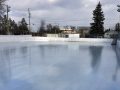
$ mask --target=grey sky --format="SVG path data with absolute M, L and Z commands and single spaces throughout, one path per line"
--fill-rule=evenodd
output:
M 111 27 L 116 23 L 118 22 L 119 15 L 120 13 L 117 12 L 117 4 L 120 4 L 120 1 L 118 0 L 8 0 L 7 4 L 8 3 L 11 7 L 11 10 L 10 15 L 12 18 L 18 22 L 23 16 L 28 22 L 28 18 L 27 9 L 29 8 L 31 9 L 32 19 L 32 23 L 35 24 L 33 27 L 38 27 L 39 23 L 40 25 L 40 20 L 45 20 L 47 24 L 48 23 L 63 25 L 68 25 L 85 26 L 89 26 L 92 21 L 92 12 L 95 8 L 98 2 L 101 1 L 103 8 L 102 6 L 105 16 L 106 20 L 105 21 L 105 27 Z

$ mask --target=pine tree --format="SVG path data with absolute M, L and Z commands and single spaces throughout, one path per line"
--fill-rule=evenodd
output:
M 105 21 L 104 15 L 102 10 L 102 6 L 100 2 L 99 2 L 94 11 L 93 12 L 93 21 L 95 22 L 91 23 L 91 27 L 90 34 L 93 36 L 91 37 L 103 36 L 104 34 L 104 19 Z
M 25 18 L 22 18 L 21 23 L 20 21 L 19 26 L 20 34 L 27 35 L 25 34 L 29 34 L 29 31 L 27 26 L 28 24 L 26 22 Z
M 58 25 L 54 25 L 56 26 L 53 26 L 51 33 L 56 34 L 60 33 L 60 29 Z
M 48 24 L 47 27 L 47 33 L 51 33 L 52 32 L 52 28 L 53 28 L 52 24 Z
M 1 16 L 1 24 L 0 29 L 1 27 L 0 32 L 0 34 L 5 35 L 7 34 L 7 30 L 6 32 L 7 28 L 7 16 L 5 14 L 2 18 Z
M 18 27 L 15 21 L 11 19 L 9 19 L 10 25 L 9 30 L 10 28 L 10 33 L 14 35 L 15 35 L 19 32 L 16 31 L 18 31 Z

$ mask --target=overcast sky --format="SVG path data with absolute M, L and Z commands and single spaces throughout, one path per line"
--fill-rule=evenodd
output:
M 35 25 L 31 27 L 38 27 L 38 24 L 39 26 L 41 20 L 45 20 L 47 24 L 48 23 L 57 24 L 65 26 L 66 25 L 86 26 L 89 26 L 92 21 L 92 12 L 95 8 L 99 1 L 100 1 L 103 6 L 102 6 L 105 16 L 106 20 L 105 21 L 105 27 L 111 27 L 116 23 L 119 21 L 119 17 L 120 13 L 117 12 L 117 4 L 120 4 L 120 0 L 8 0 L 7 2 L 11 7 L 10 17 L 16 21 L 16 22 L 20 21 L 22 17 L 26 18 L 26 21 L 28 21 L 28 15 L 27 11 L 29 7 L 31 10 L 32 17 L 31 19 L 33 24 L 35 24 Z

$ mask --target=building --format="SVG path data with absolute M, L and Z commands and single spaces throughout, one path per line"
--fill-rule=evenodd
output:
M 90 36 L 89 35 L 90 27 L 85 26 L 83 27 L 77 27 L 78 34 L 79 33 L 80 33 L 80 37 L 83 38 Z
M 74 28 L 76 27 L 71 27 L 68 26 L 60 28 L 61 32 L 59 36 L 61 37 L 68 38 L 79 38 L 80 36 L 80 34 L 76 32 L 78 31 Z
M 77 33 L 76 29 L 71 29 L 73 28 L 66 26 L 68 27 L 61 27 L 60 29 L 61 33 L 66 34 L 76 34 Z
M 105 38 L 113 38 L 116 34 L 117 36 L 118 32 L 114 30 L 108 30 L 110 31 L 106 31 L 104 35 Z
M 59 37 L 59 34 L 46 34 L 46 37 Z
M 66 38 L 80 38 L 80 34 L 59 34 L 59 37 Z
M 47 32 L 46 37 L 55 37 L 68 38 L 79 38 L 80 36 L 79 32 L 78 34 L 77 31 L 74 27 L 70 27 L 66 26 L 67 27 L 60 27 L 60 33 L 56 34 L 48 34 Z

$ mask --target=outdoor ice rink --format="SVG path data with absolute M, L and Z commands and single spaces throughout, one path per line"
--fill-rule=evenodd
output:
M 28 43 L 23 42 L 19 43 L 1 43 L 0 48 L 0 90 L 120 90 L 120 48 L 116 46 L 111 46 L 110 44 L 94 45 L 86 43 L 82 43 L 82 45 L 79 41 L 78 43 L 73 42 L 53 43 L 42 43 L 30 42 Z

